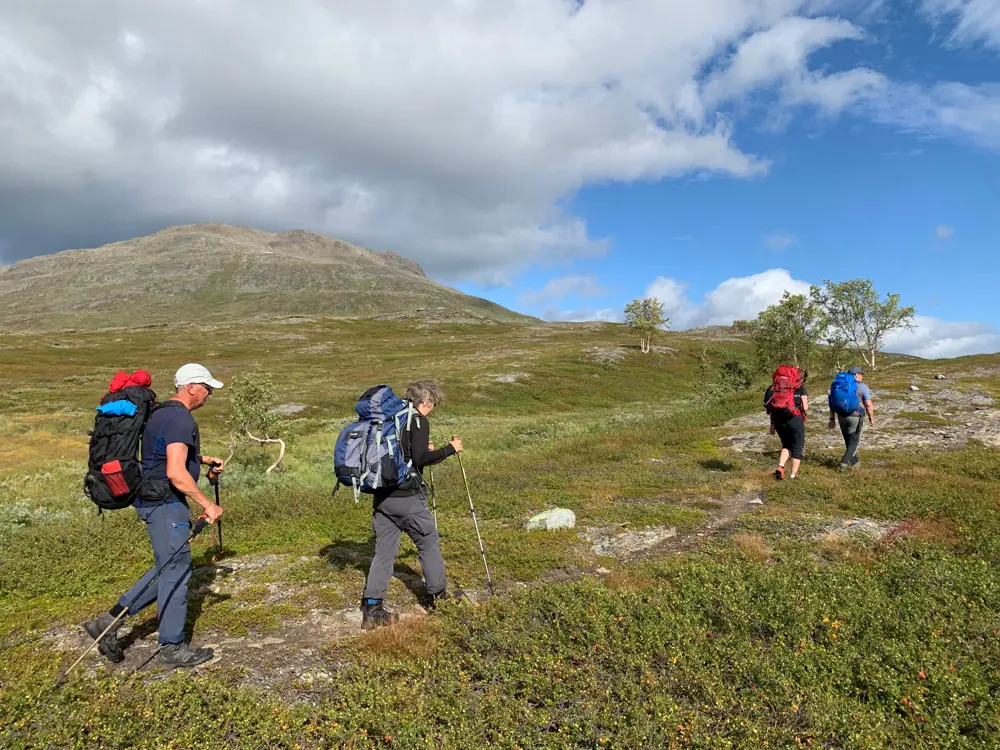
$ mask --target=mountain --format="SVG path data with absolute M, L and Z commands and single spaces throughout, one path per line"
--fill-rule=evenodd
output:
M 427 279 L 419 264 L 394 253 L 372 251 L 340 240 L 301 230 L 275 234 L 250 228 L 216 224 L 174 226 L 151 235 L 90 249 L 65 251 L 26 260 L 0 268 L 0 326 L 9 330 L 93 329 L 174 323 L 309 315 L 333 317 L 418 318 L 465 322 L 526 322 L 535 320 L 481 298 L 470 296 Z

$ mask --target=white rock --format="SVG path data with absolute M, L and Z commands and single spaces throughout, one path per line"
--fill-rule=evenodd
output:
M 920 388 L 914 385 L 910 385 L 910 390 L 914 392 L 918 392 L 920 389 Z
M 755 499 L 750 500 L 748 504 L 751 505 L 763 505 L 764 501 L 758 498 L 753 498 Z
M 574 528 L 576 521 L 575 513 L 571 510 L 567 509 L 559 508 L 541 513 L 531 518 L 526 525 L 527 530 L 537 530 L 542 529 L 549 530 L 553 530 L 565 528 Z

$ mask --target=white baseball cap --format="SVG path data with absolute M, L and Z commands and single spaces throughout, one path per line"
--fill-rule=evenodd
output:
M 213 378 L 208 369 L 199 364 L 190 363 L 182 366 L 176 373 L 174 379 L 175 388 L 176 387 L 192 384 L 203 384 L 209 386 L 213 389 L 218 389 L 223 387 L 223 383 Z

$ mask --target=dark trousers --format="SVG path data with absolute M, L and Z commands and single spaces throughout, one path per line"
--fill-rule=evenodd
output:
M 805 432 L 805 421 L 802 415 L 797 415 L 787 420 L 774 422 L 775 430 L 781 441 L 782 447 L 788 451 L 792 459 L 802 460 L 804 456 Z
M 158 640 L 160 644 L 183 644 L 187 609 L 188 584 L 192 571 L 191 547 L 187 543 L 191 530 L 189 507 L 186 502 L 174 501 L 136 507 L 137 513 L 145 523 L 154 552 L 154 564 L 132 588 L 118 600 L 118 604 L 127 610 L 132 617 L 155 601 L 158 608 L 159 632 Z M 163 564 L 182 546 L 186 547 L 160 575 L 155 585 L 149 587 L 139 600 L 135 597 Z
M 859 461 L 856 455 L 859 447 L 863 430 L 864 420 L 863 415 L 838 415 L 839 424 L 845 441 L 846 449 L 841 461 L 841 465 L 852 466 L 856 465 Z
M 415 543 L 428 594 L 435 595 L 442 593 L 446 587 L 444 563 L 440 547 L 439 537 L 424 494 L 391 495 L 380 502 L 373 512 L 372 525 L 376 539 L 375 554 L 368 574 L 364 598 L 379 599 L 385 598 L 392 575 L 402 533 L 406 533 Z

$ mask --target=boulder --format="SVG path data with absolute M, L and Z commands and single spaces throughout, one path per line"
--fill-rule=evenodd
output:
M 919 387 L 915 385 L 911 385 L 910 388 L 910 390 L 914 392 L 918 392 L 920 389 Z
M 575 513 L 568 509 L 558 508 L 552 510 L 546 511 L 531 518 L 526 525 L 526 530 L 553 530 L 567 528 L 573 528 L 576 522 Z
M 946 378 L 946 376 L 942 374 L 938 374 L 935 376 L 935 380 L 945 380 Z

